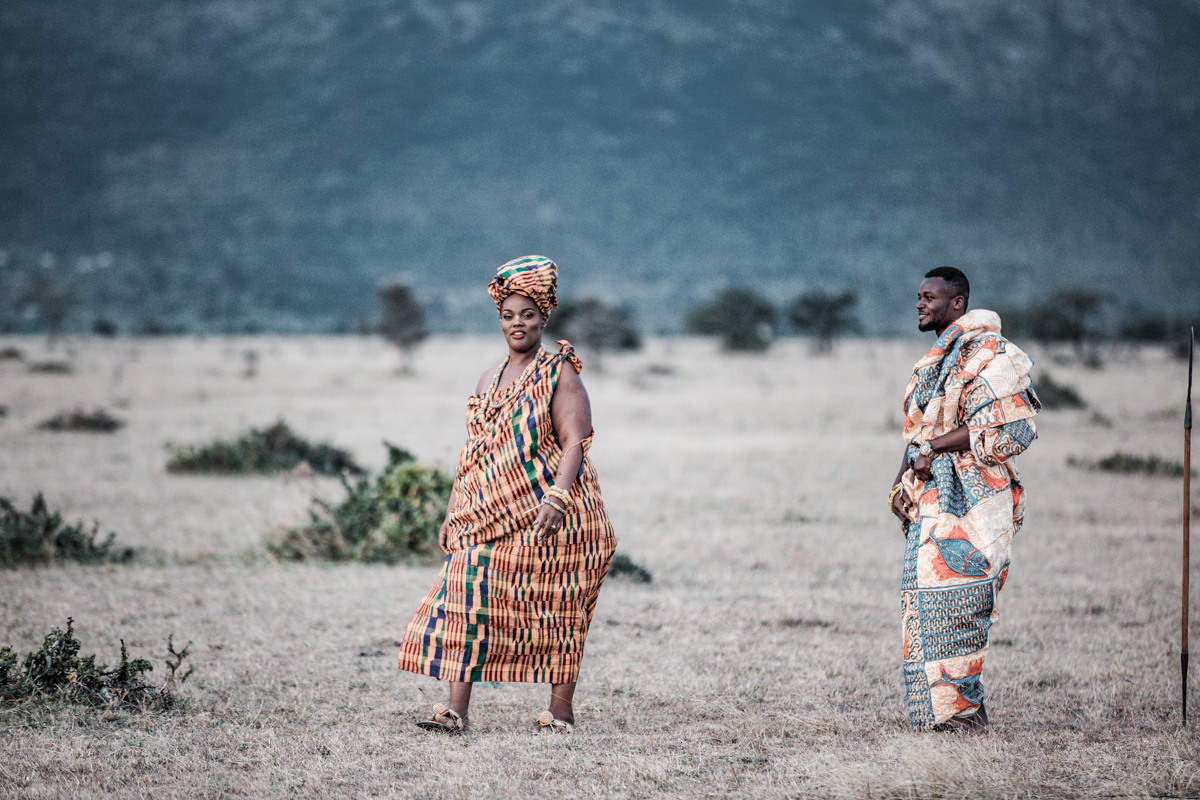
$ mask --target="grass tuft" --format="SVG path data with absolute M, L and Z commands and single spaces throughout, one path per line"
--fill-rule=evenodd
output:
M 612 577 L 622 577 L 627 578 L 633 582 L 647 584 L 652 582 L 653 578 L 652 574 L 649 570 L 633 561 L 626 553 L 615 553 L 609 568 L 608 575 Z
M 1032 388 L 1044 410 L 1081 409 L 1086 407 L 1086 404 L 1073 387 L 1054 382 L 1048 373 L 1044 373 L 1032 382 Z
M 1080 460 L 1070 456 L 1067 460 L 1068 465 L 1098 471 L 1120 474 L 1175 478 L 1184 476 L 1184 466 L 1181 462 L 1163 459 L 1153 455 L 1147 456 L 1138 456 L 1117 452 L 1093 463 Z M 1197 473 L 1193 468 L 1193 476 Z
M 417 464 L 411 453 L 389 444 L 389 463 L 373 481 L 363 478 L 352 484 L 342 477 L 348 495 L 340 504 L 333 505 L 315 498 L 308 525 L 287 531 L 280 540 L 267 543 L 267 549 L 277 557 L 286 560 L 316 559 L 396 564 L 401 562 L 434 560 L 442 555 L 437 546 L 438 531 L 444 518 L 452 484 L 450 478 L 440 471 Z
M 49 511 L 42 495 L 38 493 L 29 512 L 20 511 L 6 498 L 0 497 L 0 566 L 11 568 L 27 564 L 43 564 L 73 562 L 89 564 L 106 563 L 126 563 L 133 559 L 136 551 L 132 548 L 114 546 L 115 533 L 110 533 L 106 539 L 98 543 L 99 525 L 95 524 L 89 533 L 81 523 L 70 525 L 65 523 L 60 513 Z
M 74 371 L 70 362 L 49 360 L 51 361 L 29 362 L 28 367 L 29 371 L 34 373 L 55 374 L 70 374 Z
M 111 670 L 103 663 L 97 665 L 95 655 L 79 658 L 81 644 L 73 633 L 73 619 L 69 618 L 66 632 L 54 627 L 45 637 L 41 649 L 26 655 L 23 660 L 9 647 L 0 648 L 0 701 L 7 703 L 38 700 L 134 710 L 167 710 L 177 703 L 172 691 L 173 679 L 164 687 L 156 687 L 146 681 L 144 675 L 154 669 L 148 659 L 129 660 L 125 644 L 122 639 L 120 662 Z M 185 647 L 182 654 L 175 654 L 181 659 L 187 655 Z
M 63 411 L 37 425 L 37 429 L 55 431 L 113 432 L 126 425 L 124 421 L 114 417 L 101 408 L 97 408 L 93 412 L 89 413 L 78 408 L 73 411 Z
M 205 445 L 166 445 L 171 456 L 166 468 L 170 473 L 209 474 L 272 474 L 290 470 L 306 462 L 314 473 L 323 475 L 364 474 L 363 470 L 348 452 L 325 443 L 314 444 L 296 435 L 282 419 L 267 429 L 252 429 L 233 442 L 215 440 Z

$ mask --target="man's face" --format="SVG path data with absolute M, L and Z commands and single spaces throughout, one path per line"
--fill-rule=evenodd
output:
M 965 312 L 965 301 L 963 297 L 955 294 L 951 285 L 940 277 L 924 279 L 919 289 L 917 306 L 919 331 L 942 331 Z

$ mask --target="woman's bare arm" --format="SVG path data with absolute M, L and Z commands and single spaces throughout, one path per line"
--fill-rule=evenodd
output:
M 589 399 L 579 374 L 573 369 L 564 367 L 561 371 L 550 408 L 555 434 L 562 449 L 562 454 L 555 478 L 555 486 L 569 493 L 578 475 L 584 457 L 582 441 L 592 434 L 592 419 Z M 557 534 L 561 527 L 564 515 L 548 505 L 542 505 L 534 524 L 534 530 L 538 541 L 543 542 Z

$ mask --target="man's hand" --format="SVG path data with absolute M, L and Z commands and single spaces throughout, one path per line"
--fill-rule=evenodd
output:
M 922 455 L 918 455 L 916 459 L 912 462 L 912 468 L 916 477 L 924 481 L 927 481 L 933 478 L 932 467 L 932 461 L 929 457 Z

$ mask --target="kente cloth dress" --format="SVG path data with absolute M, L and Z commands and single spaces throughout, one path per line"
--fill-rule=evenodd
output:
M 917 445 L 965 425 L 969 428 L 970 450 L 934 456 L 931 481 L 921 481 L 910 468 L 902 478 L 903 490 L 916 507 L 917 520 L 908 526 L 902 583 L 903 671 L 912 729 L 926 731 L 955 717 L 969 717 L 978 711 L 984 696 L 981 674 L 988 647 L 988 631 L 997 617 L 996 600 L 1008 574 L 1012 541 L 1024 518 L 1025 498 L 1013 459 L 1037 438 L 1032 418 L 1041 406 L 1029 385 L 1032 363 L 1026 354 L 1000 335 L 1000 318 L 992 311 L 976 310 L 961 317 L 942 334 L 932 350 L 917 363 L 906 394 L 904 435 L 911 460 L 917 457 Z
M 570 493 L 571 504 L 560 532 L 546 544 L 535 544 L 532 527 L 544 494 L 553 484 L 563 452 L 553 430 L 550 405 L 561 370 L 567 365 L 579 372 L 583 367 L 568 342 L 562 341 L 558 355 L 541 350 L 523 374 L 502 392 L 495 388 L 508 359 L 496 370 L 490 389 L 467 400 L 468 441 L 461 452 L 454 487 L 455 505 L 449 513 L 449 550 L 439 580 L 430 590 L 407 627 L 399 657 L 399 669 L 453 681 L 515 681 L 567 683 L 576 681 L 591 617 L 615 547 L 615 537 L 601 498 L 597 475 L 587 455 L 592 436 L 582 442 L 584 458 Z

